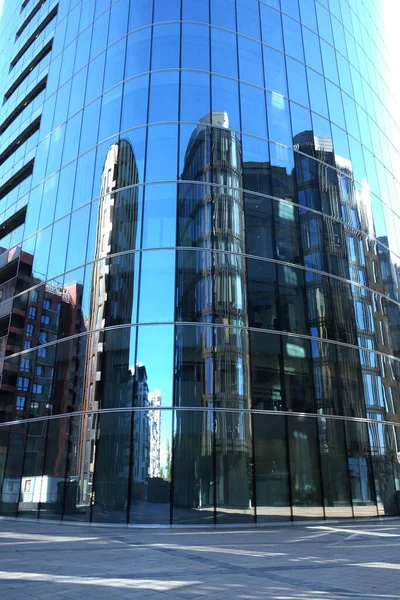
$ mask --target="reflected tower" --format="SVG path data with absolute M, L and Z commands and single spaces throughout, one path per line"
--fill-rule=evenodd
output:
M 129 367 L 132 363 L 130 333 L 129 328 L 115 329 L 112 338 L 104 331 L 105 327 L 131 323 L 134 292 L 135 264 L 135 254 L 127 252 L 133 248 L 137 233 L 138 211 L 138 173 L 133 149 L 129 141 L 123 139 L 109 147 L 102 172 L 96 231 L 95 258 L 91 280 L 91 293 L 88 331 L 92 332 L 87 339 L 82 408 L 87 411 L 112 406 L 127 407 L 132 406 L 135 392 L 135 372 Z M 125 433 L 126 446 L 115 449 L 110 423 L 102 419 L 97 424 L 95 415 L 85 417 L 79 433 L 78 471 L 81 475 L 81 493 L 87 503 L 90 497 L 97 444 L 101 467 L 96 475 L 96 494 L 99 504 L 108 502 L 117 503 L 119 498 L 125 498 L 129 466 L 128 461 L 120 458 L 129 455 L 129 422 L 122 413 L 120 427 Z M 123 489 L 118 490 L 109 484 L 116 465 L 123 465 L 123 472 L 118 480 Z
M 207 408 L 250 409 L 248 336 L 244 329 L 247 325 L 245 239 L 241 145 L 238 136 L 229 127 L 229 117 L 226 111 L 214 111 L 201 119 L 191 136 L 185 154 L 181 182 L 178 201 L 178 245 L 194 249 L 178 253 L 176 320 L 216 326 L 186 328 L 184 336 L 195 336 L 191 343 L 194 349 L 192 357 L 177 353 L 178 397 L 188 398 L 193 384 L 201 373 L 203 384 L 198 396 L 192 396 L 195 404 Z M 204 413 L 201 428 L 190 429 L 194 424 L 191 415 L 179 416 L 175 441 L 177 453 L 184 455 L 194 451 L 194 471 L 189 460 L 178 466 L 179 472 L 176 476 L 187 491 L 179 490 L 179 500 L 190 507 L 204 507 L 212 504 L 214 491 L 204 485 L 204 481 L 211 482 L 209 457 L 215 443 L 216 459 L 216 502 L 222 507 L 249 507 L 250 490 L 242 486 L 248 468 L 250 436 L 240 414 L 214 412 L 214 435 L 210 416 Z M 177 348 L 189 344 L 187 339 L 179 339 L 178 333 Z M 236 486 L 234 477 L 227 477 L 227 472 L 237 471 Z M 204 476 L 203 467 L 208 471 Z

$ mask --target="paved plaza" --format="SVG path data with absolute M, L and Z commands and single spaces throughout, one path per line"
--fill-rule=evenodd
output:
M 181 599 L 233 600 L 238 599 L 259 600 L 263 599 L 286 600 L 400 599 L 400 520 L 390 520 L 316 524 L 249 529 L 204 530 L 182 529 L 120 529 L 0 520 L 0 600 L 88 599 L 144 599 L 148 600 Z

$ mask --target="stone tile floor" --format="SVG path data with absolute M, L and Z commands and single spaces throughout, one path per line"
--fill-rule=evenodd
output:
M 344 522 L 250 529 L 233 528 L 220 530 L 192 529 L 126 529 L 74 526 L 18 520 L 0 520 L 0 600 L 80 599 L 84 600 L 129 599 L 164 600 L 168 599 L 247 600 L 327 600 L 354 599 L 367 600 L 400 599 L 400 519 Z

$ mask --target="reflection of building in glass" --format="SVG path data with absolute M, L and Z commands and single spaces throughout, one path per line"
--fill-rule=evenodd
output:
M 240 141 L 235 133 L 229 129 L 229 118 L 227 112 L 213 112 L 203 118 L 192 134 L 187 148 L 181 180 L 186 183 L 181 186 L 178 202 L 178 245 L 201 249 L 178 254 L 177 305 L 177 320 L 226 326 L 184 332 L 197 336 L 193 355 L 182 362 L 178 356 L 179 387 L 178 396 L 186 397 L 202 372 L 201 406 L 212 408 L 250 408 L 248 337 L 237 328 L 247 324 L 245 241 L 242 183 L 242 162 Z M 241 471 L 247 471 L 249 458 L 248 435 L 240 416 L 220 414 L 215 424 L 218 478 L 216 491 L 217 501 L 221 506 L 238 505 L 248 507 L 251 491 L 242 485 Z M 213 501 L 211 488 L 202 488 L 201 481 L 210 481 L 209 473 L 203 478 L 201 463 L 195 471 L 189 465 L 190 461 L 185 465 L 191 472 L 177 473 L 177 478 L 184 483 L 186 491 L 181 493 L 181 500 L 191 505 L 206 505 Z M 191 415 L 187 413 L 180 416 L 186 425 L 178 424 L 175 442 L 180 452 L 184 453 L 185 438 L 181 438 L 179 432 L 184 430 L 188 441 L 197 440 L 200 447 L 187 443 L 203 462 L 208 470 L 209 464 L 206 458 L 212 447 L 211 441 L 212 433 L 208 416 L 204 414 L 202 438 L 189 434 Z M 233 477 L 228 481 L 224 474 L 237 469 L 239 484 L 235 486 Z M 185 493 L 194 497 L 185 499 Z
M 138 409 L 134 413 L 133 462 L 132 469 L 132 473 L 134 484 L 135 496 L 134 500 L 141 500 L 146 498 L 147 488 L 147 482 L 150 465 L 150 437 L 148 411 L 139 409 L 145 409 L 149 406 L 149 394 L 147 380 L 147 374 L 145 366 L 141 363 L 131 368 L 132 378 L 132 382 L 134 386 L 134 393 L 135 405 Z
M 78 283 L 62 286 L 53 281 L 45 284 L 32 273 L 33 255 L 26 252 L 16 252 L 3 271 L 2 306 L 3 349 L 5 354 L 11 355 L 18 351 L 26 350 L 21 356 L 5 362 L 2 366 L 0 389 L 0 408 L 3 421 L 46 416 L 76 410 L 79 406 L 79 393 L 74 382 L 78 379 L 82 357 L 76 352 L 73 359 L 67 348 L 60 349 L 48 344 L 61 337 L 71 336 L 82 327 L 82 285 Z M 46 429 L 46 421 L 41 421 L 30 427 L 26 444 L 23 443 L 24 431 L 22 427 L 15 434 L 21 441 L 8 457 L 7 476 L 3 483 L 3 500 L 12 507 L 17 501 L 21 512 L 38 506 L 39 501 L 54 505 L 57 498 L 57 485 L 64 475 L 62 457 L 66 451 L 68 439 L 67 423 L 61 420 L 57 425 L 57 436 L 51 436 L 46 447 L 39 442 Z M 18 480 L 21 476 L 18 458 L 21 450 L 20 443 L 25 451 L 25 455 L 21 487 Z M 36 352 L 30 352 L 29 348 L 39 347 Z M 34 286 L 34 290 L 26 293 L 22 292 Z M 13 467 L 15 449 L 16 462 Z
M 354 182 L 351 162 L 335 154 L 332 139 L 315 137 L 310 130 L 295 137 L 294 144 L 303 154 L 315 157 L 322 161 L 314 172 L 308 167 L 313 163 L 304 157 L 298 159 L 297 174 L 308 173 L 300 188 L 302 196 L 310 201 L 320 198 L 320 205 L 315 206 L 329 216 L 320 219 L 309 211 L 300 215 L 304 253 L 304 264 L 319 270 L 330 273 L 342 279 L 329 278 L 316 272 L 306 278 L 307 301 L 310 332 L 322 338 L 327 337 L 370 350 L 394 354 L 388 323 L 386 301 L 382 296 L 385 292 L 382 274 L 384 266 L 377 251 L 376 241 L 372 238 L 361 239 L 359 231 L 364 231 L 374 236 L 375 231 L 369 231 L 367 198 Z M 317 411 L 334 414 L 340 413 L 382 421 L 390 410 L 387 403 L 392 385 L 382 362 L 368 351 L 354 354 L 354 358 L 339 361 L 340 388 L 335 390 L 332 357 L 330 352 L 319 351 L 318 356 L 313 356 L 313 366 Z M 394 497 L 386 498 L 387 481 L 394 481 L 394 473 L 380 467 L 379 454 L 390 455 L 394 450 L 391 440 L 382 438 L 380 425 L 371 423 L 367 431 L 364 425 L 352 424 L 357 441 L 348 446 L 349 466 L 353 498 L 364 504 L 372 504 L 376 501 L 371 492 L 373 488 L 371 456 L 375 458 L 375 477 L 381 481 L 378 507 L 394 502 Z M 322 460 L 332 473 L 337 466 L 332 458 L 332 450 L 340 448 L 343 443 L 338 437 L 344 435 L 332 421 L 327 421 L 320 433 Z M 332 505 L 341 505 L 334 487 L 330 491 Z M 368 286 L 368 290 L 356 284 L 351 286 L 344 279 Z M 389 465 L 393 464 L 385 460 L 382 464 Z M 335 170 L 325 165 L 336 166 Z
M 155 410 L 149 410 L 148 414 L 150 435 L 150 454 L 149 477 L 161 477 L 161 411 L 156 409 L 161 408 L 162 402 L 162 394 L 160 390 L 154 390 L 148 394 L 148 406 L 155 409 Z
M 88 325 L 88 330 L 93 332 L 88 338 L 86 351 L 85 376 L 83 391 L 83 409 L 107 408 L 111 402 L 121 407 L 133 406 L 132 374 L 129 368 L 131 357 L 130 329 L 120 329 L 111 337 L 104 331 L 104 327 L 131 323 L 134 294 L 135 260 L 133 253 L 117 254 L 134 248 L 137 231 L 138 209 L 137 188 L 138 176 L 134 153 L 128 140 L 122 140 L 109 148 L 102 172 L 95 245 L 95 258 L 91 281 L 91 301 Z M 78 469 L 81 474 L 81 490 L 93 469 L 96 456 L 93 432 L 84 427 L 80 430 Z M 102 479 L 102 487 L 98 486 L 98 495 L 104 495 L 106 503 L 108 497 L 114 497 L 117 491 L 110 483 L 114 461 L 105 460 L 103 464 L 105 471 L 98 474 Z M 114 441 L 103 422 L 98 430 L 98 440 L 102 434 L 104 442 L 99 443 L 98 451 L 111 456 L 114 451 L 113 445 Z M 129 460 L 123 461 L 125 467 L 119 480 L 122 486 L 126 486 L 129 472 Z M 127 448 L 119 447 L 117 459 L 127 455 Z M 86 439 L 90 435 L 92 448 L 88 452 Z M 91 490 L 87 486 L 86 501 Z M 129 436 L 127 432 L 125 439 L 129 445 Z M 123 417 L 124 428 L 129 426 Z

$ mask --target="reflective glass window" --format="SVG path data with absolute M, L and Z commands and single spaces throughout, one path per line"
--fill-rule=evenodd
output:
M 125 78 L 128 78 L 135 75 L 148 72 L 150 67 L 150 54 L 151 28 L 145 28 L 133 33 L 128 36 L 126 55 Z M 131 13 L 137 11 L 131 11 Z
M 290 107 L 291 119 L 293 135 L 293 146 L 296 142 L 295 136 L 300 135 L 305 132 L 312 130 L 312 126 L 311 117 L 310 111 L 290 101 Z
M 174 432 L 173 501 L 174 505 L 173 512 L 173 522 L 183 524 L 214 524 L 214 488 L 215 482 L 213 454 L 213 448 L 214 424 L 213 411 L 206 412 L 199 412 L 179 410 L 175 414 Z M 196 470 L 192 468 L 193 464 L 197 465 Z M 190 428 L 191 435 L 186 434 Z
M 256 504 L 257 522 L 263 522 L 287 520 L 291 515 L 289 492 L 289 479 L 286 444 L 285 417 L 258 414 L 253 418 L 254 436 L 254 472 L 256 491 Z M 271 384 L 271 392 L 275 393 Z
M 323 39 L 320 39 L 322 60 L 324 69 L 324 73 L 325 77 L 329 79 L 335 83 L 335 84 L 339 85 L 339 79 L 337 67 L 336 58 L 335 52 L 331 45 L 327 44 Z
M 282 32 L 281 13 L 262 3 L 260 3 L 261 21 L 262 37 L 262 41 L 266 44 L 283 51 L 283 39 Z
M 217 523 L 241 522 L 252 523 L 254 519 L 254 506 L 253 489 L 251 479 L 248 475 L 253 460 L 251 440 L 252 437 L 248 413 L 230 413 L 226 411 L 216 413 L 216 447 L 216 487 Z
M 146 124 L 147 118 L 148 92 L 149 78 L 148 74 L 140 77 L 136 77 L 125 82 L 124 84 L 122 105 L 121 128 L 122 131 L 138 125 Z
M 120 128 L 122 95 L 122 84 L 103 95 L 101 106 L 99 134 L 99 141 L 101 141 L 108 137 L 118 132 Z
M 74 70 L 76 74 L 89 60 L 90 49 L 91 37 L 91 28 L 89 28 L 80 34 L 77 40 L 75 59 Z
M 292 483 L 293 513 L 293 517 L 300 520 L 309 517 L 323 517 L 323 510 L 321 493 L 320 472 L 318 457 L 317 434 L 315 419 L 302 419 L 298 417 L 288 418 L 290 460 L 290 471 Z
M 176 180 L 177 176 L 177 125 L 157 125 L 148 128 L 147 152 L 146 181 Z
M 273 93 L 267 92 L 267 104 L 268 118 L 269 136 L 271 140 L 290 146 L 292 145 L 292 137 L 288 105 L 288 101 L 283 96 Z
M 239 86 L 238 82 L 226 78 L 212 75 L 212 111 L 225 112 L 227 116 L 227 125 L 233 129 L 240 130 L 241 127 L 240 122 L 239 99 Z M 258 98 L 262 97 L 259 93 Z
M 208 23 L 209 21 L 209 0 L 183 0 L 182 11 L 182 20 L 189 20 L 200 21 Z
M 91 46 L 90 57 L 92 59 L 105 49 L 107 42 L 108 27 L 109 25 L 110 12 L 107 11 L 94 21 Z
M 286 60 L 288 81 L 289 93 L 290 98 L 306 106 L 310 105 L 309 104 L 307 82 L 306 77 L 306 73 L 304 65 L 293 59 L 287 56 Z
M 81 111 L 67 122 L 63 152 L 62 159 L 62 167 L 68 163 L 74 159 L 78 155 L 79 138 L 81 126 L 82 121 L 83 111 Z
M 126 39 L 123 39 L 108 47 L 106 55 L 104 82 L 104 91 L 123 80 L 124 73 L 126 40 Z
M 237 37 L 235 34 L 216 28 L 211 28 L 211 51 L 212 71 L 218 73 L 238 78 L 237 53 Z
M 317 33 L 317 24 L 315 10 L 315 4 L 314 0 L 299 0 L 300 9 L 301 17 L 301 22 L 308 27 Z
M 55 223 L 53 227 L 51 247 L 50 248 L 49 261 L 47 273 L 47 279 L 51 279 L 56 276 L 60 276 L 64 271 L 68 236 L 67 235 L 70 218 L 69 216 Z
M 286 74 L 285 59 L 284 54 L 266 46 L 263 45 L 264 61 L 265 85 L 267 89 L 274 91 L 286 96 L 288 95 L 287 87 Z
M 176 239 L 176 205 L 177 195 L 176 184 L 158 184 L 146 186 L 144 213 L 143 238 L 142 245 L 145 248 L 169 246 L 174 246 Z
M 85 89 L 87 74 L 87 67 L 86 67 L 80 71 L 73 77 L 71 85 L 71 90 L 70 101 L 68 111 L 68 117 L 74 114 L 83 108 L 84 104 Z
M 237 22 L 238 32 L 248 36 L 259 38 L 259 18 L 258 3 L 249 2 L 246 0 L 236 0 L 237 16 Z
M 301 28 L 298 22 L 283 14 L 282 19 L 284 38 L 284 42 L 285 52 L 291 56 L 299 60 L 303 61 L 304 59 L 303 44 L 302 39 Z
M 142 264 L 140 286 L 139 322 L 150 322 L 155 321 L 155 315 L 158 322 L 173 321 L 174 305 L 175 253 L 171 250 L 161 250 L 159 251 L 145 251 L 142 255 Z M 163 291 L 162 296 L 154 292 L 154 283 L 156 280 Z
M 131 413 L 104 413 L 99 416 L 99 430 L 96 447 L 96 476 L 94 483 L 95 502 L 92 508 L 92 522 L 108 522 L 111 517 L 114 523 L 126 523 L 127 515 L 128 478 L 130 453 L 131 431 Z
M 199 121 L 210 113 L 210 78 L 209 74 L 187 71 L 181 72 L 181 93 L 180 116 L 180 121 Z
M 330 119 L 335 123 L 341 127 L 345 129 L 345 121 L 342 102 L 342 95 L 339 88 L 330 82 L 326 80 L 326 87 L 329 110 Z
M 81 154 L 93 146 L 97 143 L 101 103 L 100 97 L 99 99 L 84 108 L 83 115 L 79 149 L 79 153 Z
M 318 26 L 320 36 L 330 43 L 333 47 L 333 40 L 331 24 L 330 15 L 329 11 L 316 1 L 315 6 L 317 16 Z
M 236 29 L 236 19 L 235 0 L 210 0 L 211 8 L 211 23 L 235 31 Z
M 85 203 L 90 201 L 92 192 L 96 150 L 94 149 L 80 157 L 77 162 L 75 186 L 74 189 L 74 194 L 73 207 L 75 208 Z
M 129 5 L 129 0 L 119 0 L 119 2 L 111 6 L 110 15 L 108 42 L 109 47 L 115 40 L 120 38 L 126 34 L 127 30 L 128 21 Z M 135 10 L 134 12 L 138 9 L 135 5 Z
M 205 26 L 184 23 L 182 26 L 182 51 L 181 64 L 182 68 L 202 69 L 209 71 L 210 69 L 210 56 L 209 58 L 210 48 L 209 38 L 210 34 L 210 28 Z
M 308 28 L 303 27 L 302 29 L 304 46 L 305 54 L 305 60 L 306 64 L 321 73 L 322 73 L 322 66 L 320 45 L 318 36 L 307 29 Z
M 79 210 L 72 213 L 68 241 L 68 251 L 66 263 L 66 271 L 72 270 L 85 262 L 87 240 L 88 234 L 88 229 L 90 210 L 90 205 L 87 205 Z
M 131 9 L 129 12 L 129 30 L 131 31 L 140 27 L 147 25 L 151 23 L 152 19 L 153 2 L 148 0 L 135 0 L 134 10 Z
M 239 65 L 240 79 L 263 87 L 264 83 L 262 61 L 261 47 L 260 43 L 248 39 L 243 37 L 239 36 L 238 40 L 239 48 Z
M 160 73 L 153 73 L 150 78 L 150 95 L 149 118 L 149 122 L 176 121 L 178 118 L 178 72 L 162 72 Z
M 242 83 L 240 84 L 241 98 L 241 105 L 242 127 L 244 132 L 267 138 L 267 132 L 265 108 L 264 92 L 257 88 Z
M 172 0 L 167 4 L 162 0 L 154 0 L 154 22 L 176 20 L 180 19 L 180 7 L 181 3 L 180 0 Z
M 88 76 L 86 85 L 85 104 L 87 104 L 100 95 L 102 91 L 104 74 L 105 54 L 104 51 L 101 55 L 97 56 L 94 60 L 89 63 Z
M 324 78 L 311 69 L 307 69 L 308 84 L 310 97 L 310 106 L 312 110 L 318 113 L 327 118 L 329 118 Z
M 180 50 L 179 37 L 179 25 L 173 24 L 167 24 L 163 25 L 155 26 L 153 31 L 152 54 L 152 69 L 175 68 L 179 67 L 179 56 Z

